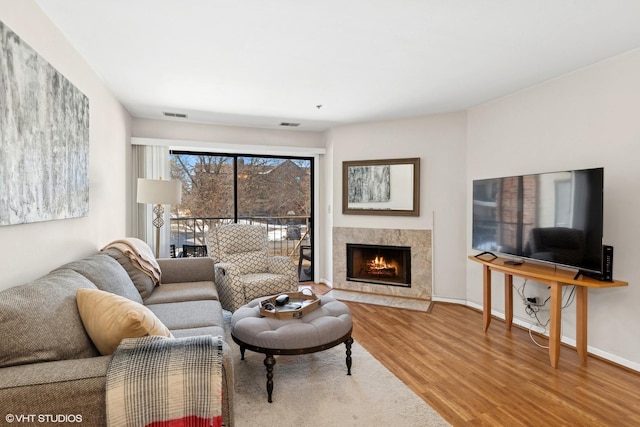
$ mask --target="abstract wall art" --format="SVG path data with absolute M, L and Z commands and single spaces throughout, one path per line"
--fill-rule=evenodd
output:
M 420 194 L 420 158 L 407 158 L 405 159 L 395 159 L 348 161 L 343 161 L 343 189 L 342 210 L 343 214 L 364 215 L 390 215 L 419 216 Z
M 87 216 L 89 208 L 89 100 L 83 93 L 0 21 L 0 225 L 10 225 Z
M 390 201 L 390 165 L 375 165 L 371 166 L 355 166 L 348 169 L 348 199 L 349 203 L 386 202 Z

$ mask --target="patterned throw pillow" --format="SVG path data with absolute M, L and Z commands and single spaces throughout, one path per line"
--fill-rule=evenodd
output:
M 101 251 L 118 261 L 128 274 L 138 291 L 142 299 L 145 300 L 154 290 L 155 286 L 151 277 L 146 274 L 142 271 L 134 266 L 131 260 L 119 250 L 115 248 L 109 248 Z
M 27 284 L 14 287 L 0 292 L 0 363 L 0 367 L 42 362 L 93 357 L 99 354 L 84 328 L 76 306 L 76 293 L 79 288 L 96 288 L 94 284 L 77 272 L 67 269 L 50 273 Z
M 54 271 L 58 270 L 69 269 L 81 274 L 87 278 L 99 288 L 99 289 L 123 296 L 134 301 L 141 303 L 143 302 L 140 294 L 121 264 L 112 257 L 103 253 L 98 253 L 77 261 L 73 261 L 58 268 Z

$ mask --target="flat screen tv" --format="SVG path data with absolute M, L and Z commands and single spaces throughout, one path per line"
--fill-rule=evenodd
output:
M 603 168 L 594 168 L 477 180 L 473 180 L 473 208 L 472 249 L 511 256 L 519 261 L 527 259 L 550 263 L 575 269 L 584 274 L 598 275 L 602 273 L 603 207 Z

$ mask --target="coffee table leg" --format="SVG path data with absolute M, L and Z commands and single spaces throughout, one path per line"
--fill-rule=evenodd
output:
M 270 354 L 266 354 L 264 361 L 264 365 L 266 366 L 267 370 L 267 381 L 268 403 L 272 403 L 273 379 L 273 368 L 276 362 L 274 357 Z
M 353 341 L 354 341 L 352 337 L 350 337 L 343 343 L 345 343 L 346 349 L 346 359 L 347 371 L 347 375 L 351 375 L 352 358 L 351 357 L 352 351 L 351 353 L 351 348 Z

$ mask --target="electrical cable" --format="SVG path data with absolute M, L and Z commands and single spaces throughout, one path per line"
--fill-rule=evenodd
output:
M 529 334 L 530 338 L 534 344 L 541 348 L 548 349 L 549 347 L 548 345 L 546 346 L 538 343 L 535 339 L 532 334 L 532 329 L 534 325 L 532 323 L 529 328 Z M 547 330 L 546 326 L 545 325 L 544 332 L 542 332 L 542 335 L 546 334 Z
M 525 279 L 521 286 L 517 287 L 514 284 L 513 287 L 520 297 L 525 307 L 525 312 L 530 318 L 535 319 L 535 323 L 530 323 L 528 330 L 530 338 L 535 345 L 541 348 L 547 349 L 550 348 L 537 342 L 533 335 L 533 328 L 537 326 L 542 328 L 545 330 L 540 334 L 546 335 L 548 331 L 548 326 L 550 322 L 550 317 L 546 322 L 542 323 L 538 315 L 542 308 L 546 306 L 550 300 L 550 296 L 545 299 L 543 303 L 533 303 L 527 299 L 525 291 L 528 279 Z M 576 295 L 576 287 L 575 284 L 567 294 L 567 288 L 564 287 L 561 298 L 561 309 L 564 309 L 572 305 Z
M 534 337 L 532 331 L 533 327 L 537 326 L 543 328 L 542 336 L 547 333 L 547 329 L 550 319 L 543 323 L 541 321 L 538 315 L 542 308 L 546 306 L 551 297 L 547 297 L 542 304 L 533 303 L 527 299 L 525 292 L 526 286 L 528 282 L 526 278 L 520 287 L 513 286 L 520 297 L 525 307 L 525 313 L 535 320 L 535 323 L 530 323 L 528 330 L 531 341 L 538 347 L 547 349 L 550 347 L 538 343 Z
M 566 303 L 565 303 L 560 307 L 563 309 L 569 307 L 573 302 L 575 298 L 575 293 L 576 285 L 573 285 L 568 298 L 567 299 Z M 566 293 L 566 289 L 564 293 L 563 291 L 563 300 L 564 298 L 564 294 Z

